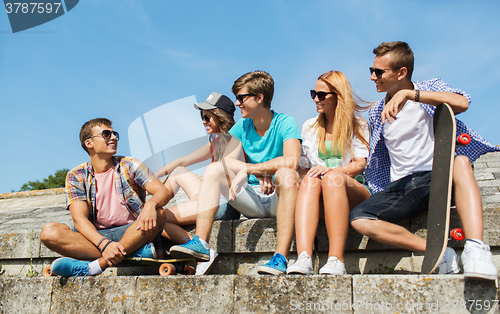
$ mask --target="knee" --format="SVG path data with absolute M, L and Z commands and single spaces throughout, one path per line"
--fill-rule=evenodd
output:
M 157 210 L 157 224 L 159 228 L 162 228 L 165 223 L 167 220 L 167 211 L 163 208 L 161 208 Z
M 180 175 L 181 174 L 185 173 L 189 171 L 186 167 L 180 166 L 176 167 L 170 174 L 172 176 Z
M 467 156 L 461 155 L 459 156 L 457 156 L 454 161 L 454 167 L 455 171 L 471 171 L 472 169 L 469 158 Z
M 373 221 L 369 219 L 356 219 L 351 222 L 351 227 L 352 225 L 353 229 L 362 234 L 365 235 L 369 236 L 371 233 L 371 226 Z
M 205 180 L 209 178 L 211 180 L 222 178 L 223 178 L 225 173 L 224 168 L 221 162 L 212 162 L 212 163 L 208 165 L 203 175 L 203 179 Z
M 344 174 L 335 170 L 329 170 L 323 177 L 323 185 L 328 185 L 328 187 L 344 187 L 347 181 L 347 175 Z
M 59 239 L 60 237 L 59 229 L 61 224 L 53 222 L 49 222 L 43 226 L 40 235 L 40 241 L 45 244 L 56 239 Z
M 281 189 L 297 189 L 298 187 L 298 175 L 296 171 L 290 168 L 281 168 L 276 171 L 275 175 L 275 179 L 276 183 L 280 188 Z

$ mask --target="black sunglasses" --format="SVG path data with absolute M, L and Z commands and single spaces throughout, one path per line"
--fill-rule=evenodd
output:
M 211 118 L 206 114 L 204 115 L 202 115 L 202 120 L 206 122 L 207 123 L 209 123 Z
M 110 139 L 112 134 L 115 135 L 117 141 L 119 141 L 119 133 L 117 131 L 103 130 L 102 132 L 92 136 L 87 139 L 89 139 L 94 137 L 97 136 L 101 135 L 104 139 Z
M 382 69 L 370 67 L 369 70 L 370 68 L 370 72 L 371 76 L 375 71 L 375 74 L 377 78 L 381 78 L 383 74 L 384 73 L 388 70 L 393 70 L 396 68 L 386 69 Z
M 236 99 L 242 103 L 243 103 L 245 97 L 250 96 L 256 96 L 259 94 L 250 93 L 248 94 L 240 94 L 236 95 Z
M 317 95 L 319 101 L 321 101 L 325 100 L 327 94 L 336 94 L 333 92 L 327 92 L 321 91 L 317 92 L 314 90 L 310 90 L 310 94 L 312 99 L 314 100 Z

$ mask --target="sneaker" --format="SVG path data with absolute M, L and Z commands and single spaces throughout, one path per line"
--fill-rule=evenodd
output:
M 218 256 L 218 254 L 215 250 L 211 249 L 210 250 L 210 260 L 206 262 L 202 262 L 197 265 L 195 275 L 203 275 L 209 272 L 209 271 L 213 265 L 213 264 Z
M 458 265 L 458 258 L 456 253 L 453 248 L 449 247 L 447 247 L 445 251 L 445 253 L 438 267 L 439 271 L 437 272 L 440 274 L 457 274 L 460 272 L 460 268 Z
M 345 264 L 339 260 L 338 259 L 338 258 L 334 256 L 330 256 L 327 261 L 327 262 L 319 271 L 320 274 L 331 275 L 346 275 L 347 273 L 346 274 Z
M 51 271 L 55 274 L 63 277 L 78 276 L 87 276 L 89 271 L 89 265 L 90 261 L 82 261 L 71 258 L 62 257 L 53 261 L 51 265 Z
M 275 253 L 268 263 L 262 265 L 257 268 L 257 272 L 260 274 L 263 274 L 278 275 L 286 273 L 288 261 L 286 259 L 283 255 L 279 253 Z
M 176 245 L 171 247 L 170 251 L 170 255 L 175 258 L 178 259 L 194 258 L 199 261 L 210 261 L 210 254 L 209 249 L 206 249 L 200 241 L 197 235 L 190 240 L 186 243 L 182 245 Z
M 148 243 L 142 247 L 128 257 L 133 258 L 138 261 L 142 260 L 143 258 L 156 259 L 157 257 L 156 251 L 153 243 Z
M 464 271 L 464 277 L 480 278 L 485 279 L 492 280 L 496 280 L 498 275 L 496 268 L 493 263 L 493 259 L 492 254 L 489 246 L 484 244 L 469 240 L 467 240 L 464 249 L 462 253 L 462 260 Z
M 312 259 L 306 251 L 302 251 L 299 256 L 293 265 L 287 268 L 287 274 L 296 274 L 311 275 L 314 273 L 312 265 Z

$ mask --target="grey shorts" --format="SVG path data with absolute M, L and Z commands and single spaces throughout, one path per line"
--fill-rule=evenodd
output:
M 261 192 L 260 184 L 252 186 L 247 183 L 245 183 L 240 192 L 236 196 L 235 201 L 229 201 L 229 204 L 246 217 L 249 218 L 263 218 L 276 217 L 279 199 L 275 190 L 271 195 L 266 195 Z

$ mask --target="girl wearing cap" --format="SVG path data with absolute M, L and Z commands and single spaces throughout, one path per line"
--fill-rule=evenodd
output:
M 295 223 L 297 250 L 298 257 L 294 265 L 288 267 L 287 274 L 313 274 L 311 254 L 320 215 L 324 214 L 329 243 L 329 257 L 327 263 L 319 270 L 320 274 L 328 274 L 339 275 L 346 274 L 343 255 L 348 231 L 350 210 L 368 198 L 371 195 L 362 175 L 369 152 L 369 141 L 368 124 L 357 115 L 363 108 L 355 102 L 350 83 L 342 72 L 330 71 L 320 76 L 316 82 L 315 89 L 311 91 L 311 96 L 316 105 L 317 117 L 308 120 L 303 124 L 301 155 L 299 172 L 303 177 L 300 185 L 296 203 Z
M 197 198 L 201 183 L 201 179 L 185 167 L 208 160 L 220 161 L 223 155 L 225 148 L 231 137 L 228 133 L 229 129 L 235 124 L 233 117 L 235 110 L 234 104 L 227 96 L 213 92 L 205 102 L 193 105 L 196 109 L 200 110 L 203 125 L 204 125 L 209 136 L 209 142 L 197 150 L 187 155 L 172 161 L 155 173 L 157 177 L 169 176 L 164 183 L 172 199 L 181 187 L 185 191 L 189 199 L 188 201 L 181 204 L 175 205 L 167 209 L 167 224 L 164 229 L 163 235 L 177 243 L 186 243 L 186 237 L 190 237 L 184 229 L 179 227 L 196 223 L 197 211 Z M 240 213 L 231 206 L 221 194 L 219 206 L 215 219 L 218 220 L 234 220 L 239 219 Z M 217 253 L 211 249 L 210 258 L 212 262 Z M 197 268 L 197 274 L 199 273 L 200 265 Z

